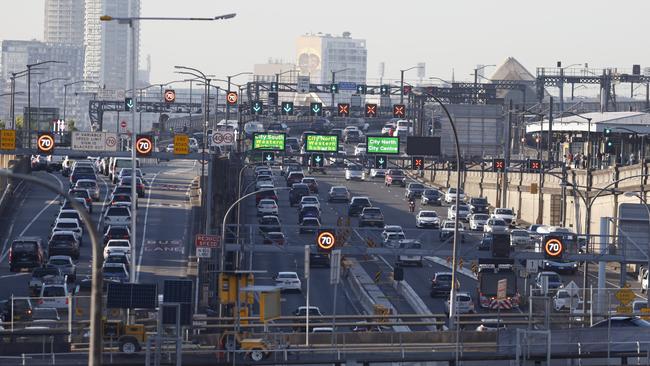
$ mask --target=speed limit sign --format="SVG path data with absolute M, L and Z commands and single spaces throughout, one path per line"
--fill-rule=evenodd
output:
M 43 154 L 51 154 L 55 147 L 55 143 L 54 139 L 52 135 L 48 133 L 42 133 L 38 135 L 37 142 L 37 147 L 39 152 Z
M 328 231 L 323 231 L 318 235 L 317 239 L 317 243 L 318 247 L 324 250 L 330 250 L 334 247 L 336 243 L 336 239 L 334 234 L 332 232 Z
M 544 245 L 544 251 L 547 258 L 560 258 L 564 250 L 563 242 L 561 237 L 555 236 L 547 236 Z
M 141 157 L 145 157 L 150 155 L 153 150 L 153 146 L 154 146 L 152 137 L 149 135 L 137 135 L 136 142 L 136 150 L 137 156 Z

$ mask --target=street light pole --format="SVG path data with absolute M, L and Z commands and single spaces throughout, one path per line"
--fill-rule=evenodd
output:
M 41 106 L 41 85 L 51 82 L 55 81 L 64 80 L 69 80 L 65 78 L 54 78 L 45 81 L 41 81 L 37 82 L 38 88 L 38 95 L 37 122 L 37 130 L 40 130 L 40 126 L 41 118 L 40 118 L 42 114 L 40 110 Z M 65 103 L 65 92 L 64 94 L 64 105 Z M 65 120 L 65 115 L 64 117 L 64 122 Z
M 404 74 L 405 72 L 416 68 L 420 68 L 422 66 L 417 65 L 406 69 L 400 70 L 400 104 L 403 104 L 404 102 Z
M 337 71 L 332 70 L 331 73 L 331 77 L 332 75 L 331 81 L 332 85 L 334 85 L 336 81 L 335 80 L 336 73 L 346 71 L 351 69 L 349 68 L 343 68 L 345 69 L 335 70 Z M 335 94 L 334 90 L 331 85 L 330 87 L 331 95 L 331 104 L 330 104 L 332 111 L 334 110 L 335 102 Z
M 230 92 L 231 84 L 231 79 L 238 76 L 243 75 L 251 75 L 254 73 L 250 72 L 241 72 L 236 74 L 227 76 L 227 89 L 226 93 Z M 226 121 L 228 121 L 230 116 L 230 104 L 226 102 Z M 237 97 L 241 98 L 241 95 Z M 240 127 L 239 125 L 240 129 L 241 131 L 241 125 Z
M 48 60 L 50 61 L 45 61 L 32 64 L 26 64 L 27 70 L 27 78 L 28 100 L 27 116 L 28 122 L 23 121 L 23 129 L 27 126 L 28 132 L 27 130 L 28 142 L 27 146 L 31 149 L 31 72 L 32 68 L 37 66 L 51 63 L 62 64 L 68 64 L 64 61 L 60 61 Z

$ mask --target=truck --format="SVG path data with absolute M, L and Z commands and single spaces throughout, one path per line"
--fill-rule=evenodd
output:
M 513 269 L 514 260 L 505 258 L 491 258 L 487 259 L 479 259 L 478 263 L 477 284 L 477 296 L 481 307 L 486 309 L 495 310 L 507 310 L 519 307 L 521 297 L 517 287 L 517 276 Z M 505 279 L 507 282 L 506 293 L 504 298 L 501 299 L 497 298 L 499 281 Z

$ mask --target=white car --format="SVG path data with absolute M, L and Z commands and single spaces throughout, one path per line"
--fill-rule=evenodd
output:
M 174 144 L 168 144 L 165 150 L 165 152 L 172 153 L 174 152 Z
M 446 193 L 445 196 L 445 202 L 448 204 L 452 204 L 456 202 L 456 198 L 457 196 L 456 192 L 456 188 L 449 188 Z M 460 193 L 458 199 L 461 201 L 463 201 L 465 197 L 463 190 L 461 188 Z
M 510 242 L 512 247 L 518 247 L 528 249 L 534 248 L 533 242 L 531 241 L 529 231 L 522 229 L 515 229 L 510 231 Z
M 514 211 L 514 210 L 507 208 L 496 208 L 493 213 L 492 217 L 500 219 L 506 222 L 507 225 L 512 226 L 516 225 L 516 215 Z
M 124 206 L 111 206 L 107 208 L 103 217 L 103 222 L 106 227 L 106 225 L 129 226 L 131 219 L 131 213 L 129 208 Z
M 395 124 L 393 123 L 387 123 L 382 127 L 381 132 L 382 135 L 390 135 L 391 133 L 395 128 Z
M 365 143 L 360 143 L 355 147 L 354 154 L 356 156 L 361 156 L 366 154 L 367 148 L 367 147 Z
M 456 300 L 455 304 L 456 308 L 456 314 L 467 314 L 474 313 L 475 311 L 474 303 L 471 296 L 468 292 L 456 292 Z M 448 315 L 450 312 L 450 301 L 448 298 L 445 302 L 445 310 Z
M 397 258 L 397 263 L 399 264 L 406 265 L 413 264 L 417 266 L 422 267 L 422 255 L 417 255 L 399 254 Z M 419 250 L 423 248 L 420 241 L 416 239 L 401 239 L 399 242 L 399 248 L 401 249 L 410 250 L 408 249 Z
M 385 225 L 381 235 L 384 241 L 389 234 L 398 233 L 402 235 L 405 235 L 402 227 L 398 225 Z
M 268 175 L 260 175 L 257 177 L 256 186 L 256 190 L 260 190 L 263 185 L 267 185 L 274 186 L 274 184 L 272 176 Z
M 469 216 L 469 226 L 470 230 L 472 230 L 483 231 L 485 225 L 489 219 L 489 215 L 485 214 L 473 214 Z
M 495 233 L 507 233 L 508 229 L 508 226 L 505 221 L 497 218 L 490 218 L 487 222 L 484 227 L 484 232 Z
M 80 242 L 83 235 L 83 229 L 78 220 L 73 218 L 59 218 L 54 222 L 52 229 L 52 233 L 60 231 L 71 231 L 78 235 Z
M 385 169 L 372 168 L 370 171 L 370 177 L 373 178 L 385 178 L 385 175 L 387 170 Z
M 43 308 L 68 309 L 70 299 L 69 298 L 70 294 L 71 294 L 65 281 L 58 283 L 44 283 L 38 298 L 36 308 Z
M 298 206 L 298 210 L 301 211 L 304 205 L 312 205 L 317 207 L 320 212 L 321 208 L 319 200 L 317 196 L 303 196 L 300 201 Z
M 105 260 L 109 255 L 117 253 L 123 253 L 129 257 L 131 253 L 131 248 L 129 240 L 119 239 L 113 239 L 109 240 L 104 249 L 103 255 Z
M 553 298 L 553 305 L 555 310 L 558 311 L 574 309 L 581 300 L 578 296 L 571 296 L 567 290 L 563 289 L 558 289 Z
M 349 181 L 350 180 L 365 180 L 365 172 L 362 166 L 360 165 L 354 164 L 350 164 L 346 166 L 345 171 L 345 179 Z
M 276 287 L 278 287 L 281 291 L 294 290 L 301 291 L 301 281 L 298 276 L 297 272 L 279 272 L 275 278 Z
M 100 192 L 99 187 L 96 181 L 97 180 L 89 179 L 79 179 L 75 184 L 74 189 L 85 189 L 89 192 L 91 196 L 94 201 L 98 201 L 100 197 Z
M 440 224 L 440 219 L 438 215 L 435 211 L 429 210 L 420 210 L 416 216 L 416 227 L 421 228 L 428 228 L 426 227 L 435 228 L 439 228 Z
M 401 232 L 392 232 L 390 233 L 389 233 L 384 237 L 383 246 L 389 248 L 399 248 L 400 244 L 402 240 L 406 239 L 404 234 Z
M 275 200 L 271 199 L 261 199 L 257 207 L 257 215 L 260 216 L 273 215 L 277 216 L 278 214 L 278 206 Z
M 396 128 L 394 129 L 393 136 L 397 136 L 404 137 L 409 135 L 413 133 L 413 125 L 411 121 L 405 120 L 399 120 L 398 119 Z
M 459 220 L 465 220 L 465 222 L 470 214 L 470 211 L 469 206 L 463 204 L 459 204 L 458 209 Z M 450 221 L 455 219 L 456 211 L 456 205 L 454 204 L 448 208 L 447 217 Z

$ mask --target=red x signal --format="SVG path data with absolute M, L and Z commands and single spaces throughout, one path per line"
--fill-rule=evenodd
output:
M 396 118 L 404 118 L 405 116 L 405 105 L 401 104 L 395 104 L 397 105 L 393 105 L 393 117 Z
M 366 117 L 375 117 L 377 113 L 377 105 L 375 104 L 366 104 L 366 114 L 365 112 Z
M 339 103 L 338 106 L 338 115 L 341 117 L 345 117 L 349 116 L 350 112 L 350 105 L 347 103 Z

